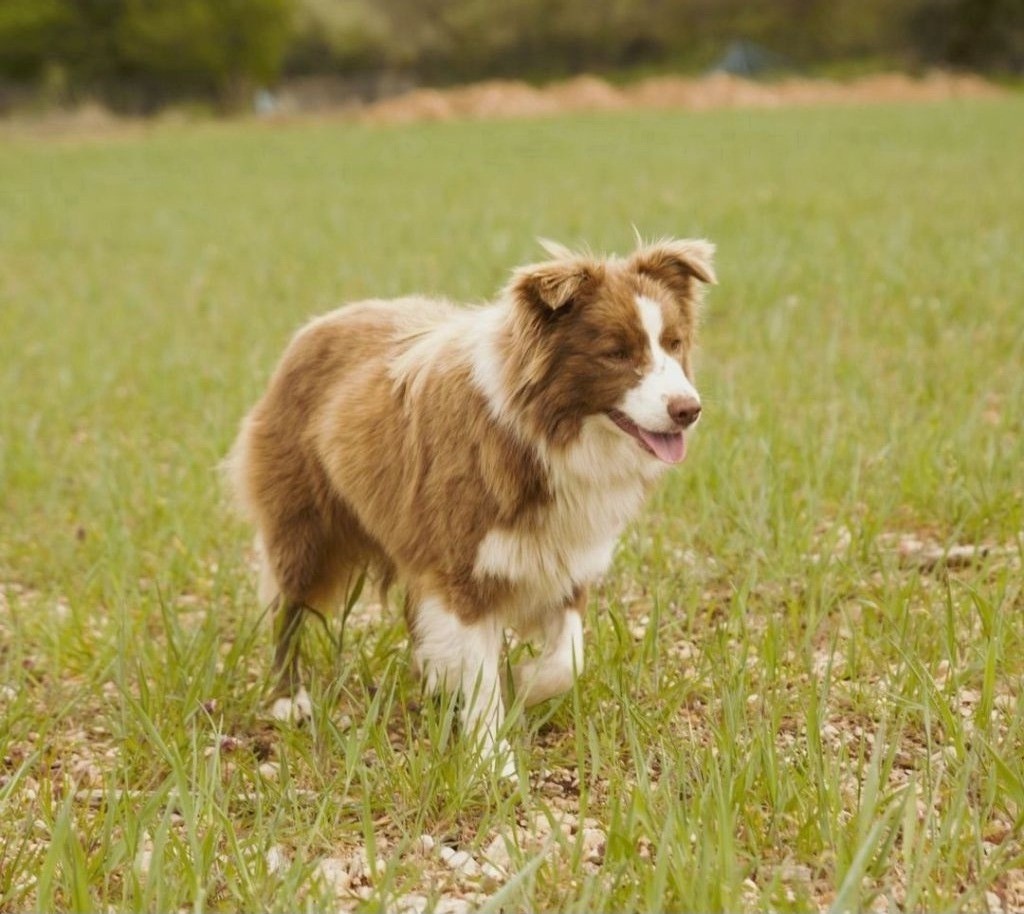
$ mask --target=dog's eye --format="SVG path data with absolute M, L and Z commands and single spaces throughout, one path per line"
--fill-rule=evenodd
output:
M 611 361 L 620 362 L 629 360 L 630 356 L 629 352 L 624 348 L 619 348 L 606 352 L 604 357 Z
M 676 338 L 669 341 L 668 346 L 668 351 L 673 354 L 677 354 L 681 352 L 683 347 L 683 343 L 681 339 Z

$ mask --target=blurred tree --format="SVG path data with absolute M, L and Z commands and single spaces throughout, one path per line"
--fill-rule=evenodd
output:
M 290 0 L 122 0 L 125 6 L 117 31 L 117 52 L 126 67 L 143 77 L 175 87 L 179 92 L 212 92 L 222 104 L 232 108 L 241 105 L 255 86 L 270 83 L 276 78 L 291 38 L 292 6 Z
M 74 97 L 79 90 L 92 90 L 109 83 L 121 73 L 115 42 L 117 24 L 124 10 L 124 0 L 0 0 L 0 73 L 25 79 L 42 81 L 48 95 L 56 85 L 61 91 L 51 100 L 64 101 Z
M 987 69 L 1024 70 L 1024 0 L 508 0 L 502 4 L 487 0 L 0 0 L 0 78 L 48 86 L 55 101 L 94 92 L 117 106 L 145 110 L 175 98 L 212 98 L 231 108 L 247 102 L 253 87 L 274 83 L 284 65 L 290 74 L 400 72 L 417 81 L 448 82 L 495 76 L 559 77 L 580 72 L 665 64 L 695 70 L 708 65 L 734 40 L 750 40 L 803 65 L 862 60 L 886 66 L 912 61 Z
M 929 0 L 919 3 L 909 18 L 909 37 L 922 59 L 929 63 L 947 63 L 955 66 L 985 69 L 995 68 L 1018 73 L 1024 71 L 1024 0 Z
M 196 94 L 215 97 L 224 105 L 235 106 L 245 100 L 252 87 L 274 81 L 292 37 L 291 29 L 294 0 L 0 0 L 0 75 L 25 80 L 39 79 L 51 67 L 64 72 L 73 88 L 123 100 L 126 94 L 121 86 L 130 82 L 133 91 L 160 100 Z
M 393 38 L 392 53 L 398 63 L 431 79 L 443 81 L 501 75 L 557 76 L 592 69 L 601 70 L 662 59 L 668 52 L 694 44 L 696 0 L 521 0 L 497 5 L 489 0 L 378 0 L 378 7 L 386 18 Z
M 69 16 L 55 42 L 55 48 L 60 60 L 76 83 L 89 87 L 101 86 L 110 82 L 123 74 L 123 62 L 118 53 L 117 40 L 118 25 L 125 13 L 126 0 L 63 0 Z
M 54 61 L 56 44 L 60 35 L 66 32 L 73 18 L 73 13 L 64 0 L 3 0 L 0 4 L 0 75 L 18 79 L 34 79 L 39 77 L 47 64 Z
M 394 64 L 390 50 L 393 40 L 389 23 L 378 7 L 369 0 L 299 0 L 295 16 L 294 37 L 285 62 L 286 71 L 297 74 L 349 72 L 383 68 Z

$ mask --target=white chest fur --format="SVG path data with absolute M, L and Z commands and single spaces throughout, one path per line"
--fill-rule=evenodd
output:
M 553 499 L 541 512 L 516 527 L 493 527 L 479 544 L 473 572 L 478 577 L 492 576 L 515 583 L 531 606 L 523 606 L 522 610 L 545 609 L 570 597 L 575 587 L 594 581 L 606 571 L 612 559 L 615 545 L 626 524 L 635 517 L 643 502 L 646 488 L 643 475 L 636 472 L 635 444 L 614 430 L 597 428 L 584 435 L 578 450 L 549 464 L 552 473 Z

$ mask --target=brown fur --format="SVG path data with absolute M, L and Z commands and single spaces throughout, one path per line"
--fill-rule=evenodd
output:
M 507 363 L 503 382 L 514 423 L 500 422 L 473 377 L 465 338 L 442 333 L 451 321 L 465 320 L 464 312 L 447 303 L 415 298 L 357 303 L 313 321 L 293 338 L 262 397 L 245 420 L 227 464 L 239 503 L 258 530 L 274 593 L 278 599 L 277 669 L 290 688 L 296 683 L 293 642 L 303 606 L 326 607 L 368 567 L 386 584 L 399 577 L 408 585 L 408 607 L 429 593 L 444 593 L 449 608 L 467 623 L 508 605 L 515 586 L 504 578 L 473 576 L 474 562 L 480 542 L 492 528 L 528 528 L 539 521 L 554 497 L 552 483 L 535 442 L 555 450 L 571 446 L 586 416 L 610 409 L 644 364 L 644 339 L 630 303 L 639 293 L 661 303 L 664 317 L 663 340 L 688 371 L 698 298 L 695 280 L 712 281 L 709 247 L 696 242 L 665 242 L 641 250 L 625 261 L 569 254 L 517 271 L 504 295 L 511 311 L 496 346 Z M 581 609 L 586 582 L 579 582 L 572 603 Z

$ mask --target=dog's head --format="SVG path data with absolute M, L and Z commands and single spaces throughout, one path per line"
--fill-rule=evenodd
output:
M 702 406 L 693 380 L 691 357 L 703 285 L 716 282 L 712 266 L 714 246 L 703 240 L 665 240 L 641 246 L 628 258 L 597 258 L 545 242 L 550 260 L 518 269 L 507 290 L 516 316 L 509 363 L 512 400 L 553 448 L 570 446 L 587 427 L 630 438 L 643 458 L 672 465 L 685 457 L 684 432 L 698 421 Z

